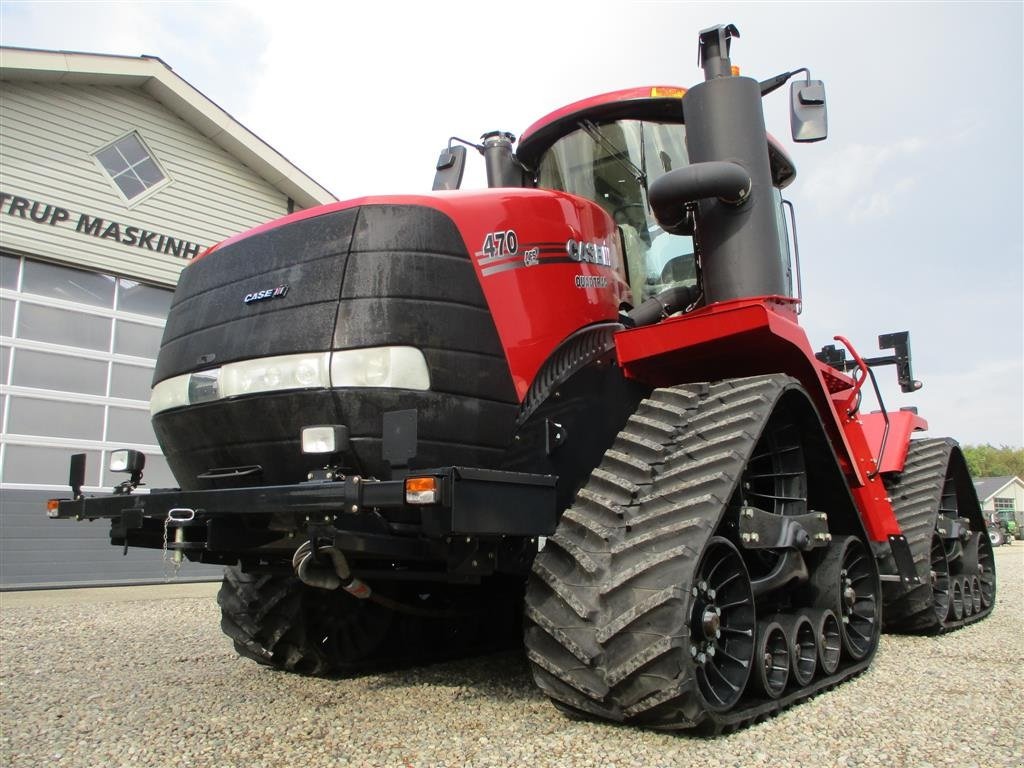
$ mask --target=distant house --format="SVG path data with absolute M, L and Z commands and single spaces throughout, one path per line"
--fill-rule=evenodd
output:
M 1002 520 L 1006 522 L 1012 519 L 1016 521 L 1018 528 L 1024 528 L 1024 481 L 1015 476 L 977 478 L 974 483 L 980 501 L 988 519 L 992 513 L 997 513 Z

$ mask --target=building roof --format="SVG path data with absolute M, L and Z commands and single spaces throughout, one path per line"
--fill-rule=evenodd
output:
M 140 89 L 254 171 L 269 184 L 278 189 L 304 208 L 335 201 L 332 194 L 173 71 L 165 62 L 154 56 L 139 57 L 5 47 L 0 47 L 0 80 L 121 86 Z
M 984 502 L 998 493 L 1015 481 L 1020 484 L 1024 485 L 1024 482 L 1015 476 L 1004 476 L 1000 477 L 987 477 L 975 479 L 974 484 L 980 501 Z

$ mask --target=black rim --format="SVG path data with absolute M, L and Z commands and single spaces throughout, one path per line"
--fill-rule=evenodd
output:
M 696 666 L 697 681 L 706 704 L 713 710 L 724 711 L 732 707 L 739 699 L 750 675 L 754 650 L 755 611 L 749 576 L 741 555 L 728 540 L 715 537 L 709 542 L 701 561 L 694 584 L 689 624 L 691 655 Z
M 818 631 L 818 654 L 822 670 L 827 675 L 833 674 L 838 667 L 842 646 L 840 624 L 834 612 L 830 610 L 826 610 L 821 613 L 817 623 Z
M 792 647 L 792 666 L 794 678 L 801 686 L 810 683 L 817 668 L 818 646 L 814 627 L 808 617 L 804 614 L 799 614 L 795 620 L 792 634 L 793 638 Z
M 842 634 L 843 646 L 852 659 L 859 660 L 868 655 L 876 640 L 878 626 L 879 604 L 878 584 L 873 571 L 870 557 L 861 541 L 855 538 L 849 538 L 842 560 L 840 602 L 842 618 Z
M 932 537 L 930 571 L 930 576 L 933 599 L 933 607 L 935 614 L 939 621 L 945 620 L 949 611 L 950 597 L 949 593 L 950 589 L 949 565 L 944 544 L 942 539 L 936 531 Z
M 971 583 L 973 603 L 973 610 L 976 614 L 982 610 L 982 605 L 981 582 L 979 576 L 973 576 L 971 579 Z
M 762 622 L 758 629 L 758 641 L 755 659 L 758 687 L 762 692 L 772 698 L 776 698 L 782 694 L 788 682 L 790 670 L 790 655 L 786 633 L 778 622 Z
M 772 417 L 758 441 L 742 475 L 740 484 L 741 506 L 749 505 L 773 514 L 784 515 L 804 514 L 807 510 L 807 480 L 806 465 L 800 430 L 787 417 L 784 411 L 779 411 Z M 782 553 L 771 550 L 753 550 L 746 553 L 751 573 L 754 578 L 765 576 L 777 563 Z
M 963 590 L 963 613 L 966 618 L 973 614 L 974 606 L 973 584 L 970 577 L 964 577 L 962 582 Z

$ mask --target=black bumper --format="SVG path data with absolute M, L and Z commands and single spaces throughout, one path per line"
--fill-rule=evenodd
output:
M 414 472 L 416 477 L 435 476 L 439 481 L 440 498 L 436 504 L 412 505 L 406 502 L 404 480 L 368 481 L 356 476 L 286 485 L 191 491 L 164 488 L 147 493 L 117 494 L 58 500 L 47 512 L 54 519 L 111 519 L 111 543 L 119 546 L 164 549 L 193 561 L 265 567 L 287 564 L 298 545 L 307 539 L 328 540 L 353 559 L 354 569 L 413 574 L 426 570 L 451 577 L 474 577 L 496 572 L 518 572 L 527 567 L 536 549 L 536 537 L 551 535 L 558 519 L 554 476 L 455 467 Z

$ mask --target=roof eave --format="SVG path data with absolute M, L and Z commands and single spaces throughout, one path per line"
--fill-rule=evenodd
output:
M 4 47 L 0 49 L 0 80 L 109 85 L 141 89 L 227 152 L 249 167 L 262 178 L 304 208 L 336 201 L 336 197 L 177 74 L 163 61 L 154 56 L 133 57 Z

